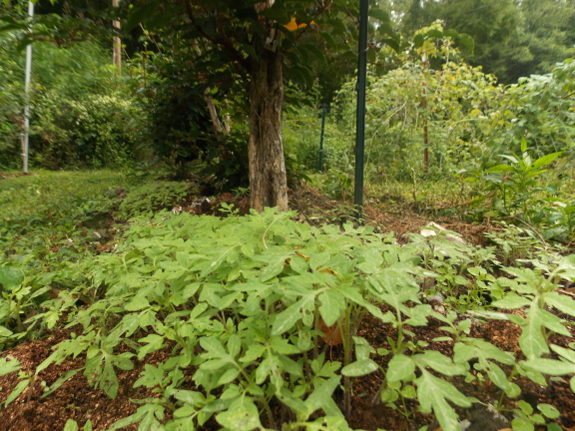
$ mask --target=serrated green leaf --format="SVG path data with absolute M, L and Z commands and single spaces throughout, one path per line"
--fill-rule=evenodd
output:
M 146 297 L 140 296 L 136 296 L 128 303 L 125 306 L 126 311 L 137 311 L 145 309 L 150 307 L 150 304 Z
M 3 326 L 0 326 L 0 337 L 8 337 L 14 334 L 13 333 L 13 332 Z
M 278 337 L 273 337 L 270 341 L 270 345 L 273 350 L 277 353 L 285 355 L 291 355 L 301 353 L 300 349 L 295 346 L 289 342 L 289 340 Z
M 526 419 L 520 418 L 516 418 L 512 420 L 511 424 L 513 428 L 514 431 L 534 431 L 535 429 L 534 425 Z
M 5 406 L 9 405 L 12 402 L 28 387 L 29 383 L 30 383 L 28 379 L 24 379 L 26 380 L 21 380 L 12 391 L 5 401 Z
M 63 431 L 78 431 L 78 425 L 76 421 L 72 419 L 68 419 L 66 423 Z
M 447 399 L 462 407 L 471 407 L 471 402 L 451 384 L 434 376 L 425 370 L 422 370 L 422 376 L 415 380 L 418 386 L 417 393 L 420 403 L 422 412 L 427 413 L 433 411 L 439 423 L 444 431 L 459 431 L 459 424 L 456 415 L 452 407 L 447 403 Z
M 226 370 L 222 376 L 218 379 L 217 386 L 224 385 L 230 383 L 235 380 L 238 376 L 240 372 L 240 370 L 236 368 L 228 368 L 230 369 Z
M 185 403 L 195 407 L 202 407 L 205 403 L 205 398 L 203 394 L 199 392 L 186 390 L 176 390 L 174 393 L 174 397 L 179 400 Z
M 15 267 L 6 266 L 4 267 L 0 267 L 0 287 L 2 287 L 8 291 L 12 291 L 23 283 L 24 279 L 24 275 L 22 269 Z
M 369 358 L 371 353 L 375 353 L 375 349 L 371 346 L 365 338 L 361 337 L 353 337 L 355 347 L 355 351 L 356 359 L 360 360 Z
M 524 307 L 530 304 L 532 302 L 522 296 L 518 296 L 515 292 L 511 292 L 501 299 L 493 302 L 491 305 L 498 308 L 503 309 L 516 309 Z
M 269 376 L 272 371 L 275 367 L 275 362 L 273 357 L 267 357 L 260 363 L 255 372 L 255 380 L 256 384 L 260 385 L 264 383 L 264 382 Z
M 553 419 L 557 418 L 561 415 L 560 414 L 559 410 L 552 405 L 544 403 L 540 404 L 538 404 L 537 407 L 542 413 L 542 414 L 548 418 Z
M 250 362 L 254 361 L 258 359 L 263 355 L 266 350 L 266 346 L 265 346 L 261 344 L 251 344 L 245 354 L 240 360 L 242 362 Z
M 396 390 L 389 388 L 385 388 L 381 390 L 380 394 L 380 398 L 383 403 L 392 403 L 396 401 L 399 397 L 399 392 Z
M 0 358 L 0 376 L 3 375 L 11 373 L 17 371 L 21 368 L 19 361 L 15 358 L 11 356 L 6 356 L 8 357 Z
M 156 334 L 150 334 L 145 337 L 138 340 L 138 342 L 143 343 L 148 343 L 144 346 L 142 346 L 138 352 L 138 359 L 142 359 L 149 353 L 155 352 L 155 351 L 159 350 L 164 347 L 163 340 L 164 342 L 164 337 L 160 336 Z
M 553 350 L 564 358 L 571 362 L 571 363 L 575 364 L 575 351 L 568 349 L 553 344 L 552 343 L 551 348 Z
M 436 395 L 432 397 L 441 396 L 453 402 L 457 405 L 463 407 L 470 407 L 472 402 L 460 392 L 450 383 L 434 376 L 425 370 L 422 370 L 422 376 L 415 381 L 419 386 L 423 385 L 422 393 L 428 394 L 432 391 L 436 391 Z M 422 399 L 421 394 L 418 399 Z M 433 403 L 433 399 L 429 402 Z M 427 405 L 431 405 L 426 401 Z
M 305 401 L 305 404 L 310 414 L 321 408 L 328 414 L 334 414 L 338 416 L 343 416 L 336 406 L 335 408 L 335 412 L 329 410 L 333 410 L 333 398 L 332 400 L 333 393 L 339 384 L 340 380 L 340 376 L 332 376 L 326 381 L 317 386 Z
M 489 363 L 487 370 L 487 374 L 490 379 L 496 386 L 505 391 L 509 386 L 509 382 L 503 370 L 497 365 L 493 363 Z
M 519 339 L 519 343 L 524 353 L 529 359 L 542 356 L 542 355 L 550 352 L 543 334 L 542 329 L 543 323 L 542 319 L 542 315 L 539 308 L 532 306 L 529 310 L 526 321 L 521 335 Z
M 220 413 L 216 416 L 216 421 L 227 429 L 241 431 L 251 431 L 255 429 L 261 429 L 262 427 L 259 417 L 259 412 L 257 407 L 251 399 L 243 397 L 240 402 L 230 407 L 228 411 Z
M 265 260 L 267 264 L 264 269 L 260 272 L 260 276 L 259 278 L 262 283 L 268 281 L 279 274 L 283 271 L 285 266 L 286 260 L 292 256 L 292 254 L 283 251 L 275 252 L 269 252 L 262 256 Z
M 559 294 L 558 292 L 548 292 L 543 295 L 544 300 L 547 304 L 556 308 L 562 312 L 571 316 L 575 316 L 575 300 L 566 295 Z
M 533 358 L 521 364 L 525 367 L 531 368 L 542 373 L 550 375 L 564 375 L 568 374 L 575 373 L 575 364 L 551 359 L 541 358 Z
M 318 296 L 318 298 L 321 302 L 319 309 L 321 315 L 325 323 L 328 327 L 332 325 L 341 317 L 341 313 L 345 308 L 345 303 L 344 298 L 342 294 L 336 291 L 331 290 L 327 290 Z
M 221 358 L 223 356 L 227 356 L 227 351 L 219 340 L 215 337 L 202 337 L 200 340 L 200 344 L 203 349 L 210 353 L 210 357 L 217 357 Z
M 505 390 L 505 394 L 510 398 L 517 398 L 521 393 L 522 392 L 520 387 L 516 384 L 512 382 L 510 382 L 508 386 Z
M 390 382 L 395 382 L 403 380 L 409 381 L 414 375 L 415 368 L 415 364 L 413 360 L 407 356 L 402 354 L 397 354 L 389 361 L 388 368 L 386 374 L 386 379 Z
M 401 389 L 400 393 L 404 398 L 413 399 L 417 396 L 415 388 L 410 384 L 408 384 Z
M 118 393 L 119 387 L 119 382 L 113 366 L 109 361 L 105 361 L 104 367 L 100 376 L 98 376 L 98 383 L 99 387 L 105 391 L 107 396 L 112 399 L 115 399 Z
M 229 361 L 225 359 L 215 359 L 204 362 L 200 365 L 200 369 L 208 371 L 215 371 L 227 366 L 229 363 Z
M 465 373 L 466 369 L 462 364 L 453 362 L 450 358 L 437 351 L 429 350 L 422 354 L 414 355 L 412 358 L 417 364 L 421 368 L 425 366 L 429 367 L 443 374 L 448 376 L 461 375 Z
M 453 360 L 458 363 L 466 362 L 474 358 L 478 358 L 481 360 L 490 360 L 492 359 L 507 365 L 511 365 L 515 363 L 515 358 L 510 353 L 501 351 L 501 350 L 492 344 L 481 339 L 468 339 L 466 344 L 459 342 L 454 345 L 454 355 Z
M 305 309 L 312 305 L 313 308 L 314 296 L 312 295 L 306 295 L 295 303 L 286 308 L 286 309 L 277 315 L 272 327 L 271 335 L 274 336 L 280 335 L 290 330 L 294 326 L 296 322 L 304 317 L 304 313 L 302 313 L 302 309 Z
M 342 369 L 341 372 L 344 376 L 355 377 L 363 376 L 371 373 L 377 370 L 379 367 L 372 359 L 366 358 L 349 364 Z

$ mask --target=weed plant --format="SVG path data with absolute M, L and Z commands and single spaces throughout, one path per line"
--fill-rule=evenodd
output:
M 38 309 L 40 304 L 48 298 L 48 293 L 64 287 L 60 271 L 70 262 L 74 262 L 90 253 L 89 243 L 92 232 L 80 226 L 95 213 L 107 213 L 117 204 L 116 191 L 126 185 L 123 175 L 107 171 L 77 173 L 69 172 L 47 172 L 7 179 L 0 182 L 0 286 L 2 297 L 0 301 L 0 322 L 2 330 L 0 345 L 26 337 L 31 326 L 23 324 L 25 319 Z M 56 323 L 51 317 L 47 325 L 52 326 Z
M 575 314 L 575 301 L 557 288 L 575 277 L 575 257 L 547 253 L 514 255 L 502 262 L 503 234 L 494 247 L 482 248 L 454 242 L 440 232 L 434 237 L 413 236 L 406 246 L 396 244 L 392 235 L 375 234 L 372 228 L 327 224 L 319 228 L 295 222 L 296 213 L 270 210 L 240 218 L 232 207 L 222 206 L 226 217 L 178 215 L 166 211 L 134 218 L 114 253 L 76 255 L 65 264 L 46 267 L 37 277 L 4 272 L 2 307 L 13 314 L 3 316 L 0 336 L 16 343 L 28 325 L 39 327 L 63 326 L 73 330 L 72 336 L 55 346 L 52 354 L 31 373 L 23 373 L 17 360 L 9 356 L 0 360 L 0 374 L 19 373 L 20 380 L 5 403 L 13 402 L 30 386 L 40 383 L 36 377 L 46 368 L 85 354 L 83 366 L 63 374 L 43 395 L 50 396 L 66 381 L 79 373 L 113 399 L 119 392 L 118 370 L 132 370 L 136 359 L 145 361 L 155 351 L 170 349 L 168 360 L 146 365 L 134 387 L 151 388 L 156 396 L 141 401 L 135 413 L 116 422 L 110 430 L 138 423 L 141 430 L 199 429 L 212 417 L 225 430 L 281 429 L 286 430 L 347 430 L 354 379 L 372 373 L 381 372 L 380 388 L 374 401 L 411 419 L 416 408 L 425 413 L 433 413 L 444 431 L 460 430 L 453 404 L 465 409 L 479 402 L 454 385 L 455 375 L 468 382 L 491 382 L 501 394 L 494 407 L 516 413 L 511 426 L 518 431 L 546 422 L 548 431 L 557 430 L 558 411 L 549 404 L 538 404 L 537 411 L 515 401 L 521 394 L 519 375 L 546 387 L 549 376 L 570 378 L 575 392 L 575 354 L 572 349 L 554 344 L 553 334 L 571 338 L 569 327 Z M 476 320 L 503 319 L 519 325 L 521 355 L 514 355 L 470 334 Z M 390 330 L 386 348 L 375 349 L 356 331 L 368 314 Z M 411 328 L 427 325 L 431 317 L 443 323 L 434 341 L 419 341 Z M 343 356 L 333 361 L 327 351 L 335 333 L 342 339 Z M 56 282 L 66 287 L 54 299 L 40 298 L 42 289 L 51 289 Z M 433 350 L 433 342 L 452 341 L 453 356 Z M 432 308 L 430 297 L 441 293 L 444 311 Z M 33 307 L 39 312 L 25 321 L 26 313 L 17 307 Z M 2 263 L 4 269 L 24 259 L 7 257 Z M 87 297 L 87 305 L 78 306 L 76 297 Z
M 162 209 L 168 209 L 186 200 L 191 190 L 189 185 L 185 183 L 162 181 L 157 181 L 144 184 L 131 190 L 119 206 L 118 216 L 123 219 L 128 219 L 135 216 L 145 214 L 151 214 Z

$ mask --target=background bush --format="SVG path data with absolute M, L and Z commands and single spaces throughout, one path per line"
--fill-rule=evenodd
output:
M 147 117 L 122 79 L 115 77 L 108 52 L 95 42 L 85 41 L 66 48 L 47 42 L 33 44 L 33 57 L 31 101 L 30 163 L 34 166 L 52 169 L 116 167 L 129 165 L 146 144 L 142 133 Z M 14 168 L 20 165 L 20 139 L 23 103 L 24 54 L 7 44 L 0 51 L 0 76 L 2 99 L 0 111 L 0 166 Z
M 0 168 L 13 168 L 21 165 L 20 148 L 20 138 L 22 115 L 21 113 L 24 101 L 23 96 L 23 83 L 24 77 L 22 65 L 23 60 L 16 56 L 10 46 L 15 43 L 15 38 L 7 34 L 0 35 Z

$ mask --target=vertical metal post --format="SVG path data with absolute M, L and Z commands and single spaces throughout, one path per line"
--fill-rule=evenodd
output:
M 368 22 L 369 0 L 360 0 L 359 26 L 358 69 L 357 94 L 357 118 L 356 122 L 355 171 L 355 179 L 354 204 L 359 215 L 361 215 L 363 204 L 364 170 L 364 152 L 365 130 L 366 98 L 367 42 Z
M 29 104 L 29 96 L 32 61 L 32 45 L 28 44 L 26 48 L 25 84 L 25 92 L 24 121 L 24 127 L 22 143 L 23 151 L 22 158 L 23 156 L 23 173 L 28 173 L 29 140 L 29 128 L 30 124 L 29 117 L 29 113 L 30 109 Z M 30 0 L 28 13 L 31 19 L 34 15 L 34 4 Z
M 117 76 L 121 76 L 121 41 L 120 37 L 116 34 L 113 38 L 113 63 L 116 67 Z M 113 24 L 114 30 L 119 33 L 120 29 L 120 21 L 116 20 L 113 20 Z M 112 0 L 112 6 L 116 9 L 119 5 L 118 0 Z
M 323 143 L 324 139 L 325 123 L 327 108 L 327 104 L 325 103 L 323 104 L 322 119 L 321 129 L 320 142 L 319 153 L 318 170 L 321 172 L 323 169 Z

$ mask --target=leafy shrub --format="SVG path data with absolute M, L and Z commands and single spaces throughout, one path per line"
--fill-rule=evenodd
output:
M 80 173 L 60 172 L 41 172 L 32 176 L 24 176 L 0 181 L 0 349 L 33 336 L 47 326 L 52 328 L 59 318 L 56 311 L 41 325 L 29 325 L 23 322 L 40 308 L 40 304 L 48 298 L 48 292 L 54 294 L 55 290 L 69 288 L 60 273 L 67 265 L 90 253 L 91 245 L 88 240 L 93 231 L 82 227 L 80 223 L 88 218 L 90 213 L 109 211 L 114 204 L 115 190 L 127 184 L 121 174 L 108 171 L 88 172 L 84 171 Z
M 441 237 L 418 237 L 404 247 L 395 244 L 392 235 L 374 235 L 372 228 L 328 225 L 318 228 L 292 221 L 294 213 L 267 211 L 240 218 L 162 214 L 135 220 L 118 252 L 83 261 L 69 273 L 71 277 L 83 277 L 71 294 L 89 294 L 97 300 L 81 310 L 60 299 L 45 302 L 48 312 L 34 316 L 33 321 L 66 312 L 76 337 L 60 342 L 35 373 L 88 351 L 85 367 L 66 373 L 49 391 L 80 371 L 98 388 L 114 399 L 120 388 L 115 369 L 132 370 L 134 358 L 141 360 L 171 343 L 172 355 L 164 361 L 146 365 L 134 387 L 153 388 L 159 397 L 146 399 L 136 412 L 112 425 L 114 430 L 139 422 L 142 429 L 196 429 L 213 417 L 225 429 L 248 430 L 264 427 L 288 430 L 350 430 L 335 399 L 337 387 L 343 386 L 343 410 L 348 411 L 352 379 L 376 372 L 381 373 L 381 389 L 374 399 L 410 417 L 416 405 L 424 413 L 433 413 L 445 431 L 460 430 L 459 422 L 450 402 L 466 409 L 479 400 L 467 397 L 454 386 L 453 376 L 461 376 L 458 382 L 489 381 L 502 393 L 496 408 L 507 408 L 505 401 L 522 395 L 515 378 L 518 374 L 541 385 L 548 385 L 543 374 L 560 375 L 575 373 L 573 350 L 548 343 L 554 333 L 571 339 L 568 322 L 546 311 L 553 307 L 570 316 L 575 316 L 575 300 L 556 291 L 561 281 L 575 277 L 574 256 L 529 261 L 531 268 L 501 268 L 510 277 L 493 275 L 494 249 L 479 250 Z M 441 314 L 422 302 L 419 281 L 430 277 L 438 280 L 437 289 L 453 294 L 457 286 L 468 285 L 467 294 L 479 298 L 483 293 L 493 298 L 496 309 L 526 309 L 524 314 L 466 310 L 475 318 L 508 320 L 519 325 L 522 356 L 503 351 L 488 341 L 471 336 L 472 318 L 460 319 L 454 311 Z M 359 324 L 367 314 L 389 327 L 388 348 L 373 349 L 366 339 L 356 335 Z M 446 324 L 438 329 L 448 334 L 428 341 L 416 340 L 410 327 L 427 325 L 430 316 Z M 321 341 L 339 332 L 343 346 L 343 362 L 329 360 Z M 453 357 L 428 347 L 431 343 L 448 341 L 453 345 Z M 277 423 L 271 407 L 282 404 L 288 412 L 282 425 Z M 551 406 L 539 405 L 549 419 L 559 415 Z M 527 411 L 519 417 L 524 421 L 540 420 Z M 553 349 L 564 361 L 547 358 Z M 388 310 L 385 315 L 376 304 L 385 304 Z M 469 306 L 477 302 L 472 297 L 464 301 Z
M 46 42 L 34 44 L 34 63 L 30 97 L 32 107 L 31 111 L 30 160 L 32 164 L 51 169 L 58 169 L 66 167 L 86 167 L 91 168 L 125 166 L 139 155 L 146 142 L 141 133 L 147 117 L 129 94 L 129 89 L 119 80 L 115 78 L 108 54 L 95 42 L 87 41 L 65 48 Z M 13 166 L 20 162 L 19 137 L 22 130 L 23 89 L 24 66 L 22 53 L 14 49 L 16 42 L 12 41 L 0 50 L 0 126 L 0 165 Z
M 22 131 L 22 111 L 24 103 L 23 95 L 24 91 L 23 74 L 21 65 L 23 61 L 16 54 L 15 50 L 10 49 L 11 44 L 16 43 L 14 37 L 9 34 L 2 34 L 0 37 L 0 168 L 12 168 L 20 165 L 20 134 Z
M 430 166 L 438 175 L 443 176 L 475 157 L 477 153 L 482 151 L 481 143 L 498 131 L 490 126 L 499 120 L 499 114 L 494 115 L 502 90 L 494 86 L 494 78 L 482 73 L 479 68 L 473 68 L 467 65 L 448 62 L 439 71 L 425 67 L 416 61 L 407 61 L 403 66 L 381 77 L 370 74 L 370 84 L 367 96 L 366 139 L 365 159 L 367 165 L 374 165 L 377 176 L 393 180 L 411 180 L 413 173 L 423 174 L 424 127 L 427 127 Z M 355 106 L 355 83 L 349 81 L 338 95 L 336 115 L 340 118 L 339 127 L 342 132 L 352 130 Z
M 55 89 L 43 95 L 38 102 L 35 112 L 34 137 L 31 143 L 34 159 L 38 165 L 51 169 L 75 166 L 93 168 L 125 166 L 134 158 L 139 136 L 135 122 L 143 113 L 122 93 L 98 94 L 83 94 L 80 99 L 70 99 Z
M 227 95 L 215 90 L 208 95 L 213 99 L 220 118 L 226 123 L 228 129 L 220 141 L 215 136 L 206 100 L 207 85 L 203 83 L 191 82 L 188 75 L 188 60 L 180 60 L 177 54 L 171 57 L 147 52 L 145 57 L 136 57 L 131 64 L 131 86 L 137 90 L 140 102 L 148 112 L 149 123 L 146 129 L 150 140 L 152 153 L 171 171 L 168 178 L 178 180 L 193 178 L 207 185 L 207 195 L 214 190 L 230 191 L 238 187 L 245 187 L 249 185 L 247 166 L 248 121 L 243 121 L 245 114 L 236 104 L 233 97 L 226 99 Z
M 469 171 L 466 181 L 483 181 L 482 189 L 489 193 L 479 196 L 476 203 L 482 203 L 486 200 L 491 200 L 488 206 L 505 215 L 518 215 L 530 222 L 533 215 L 536 211 L 533 206 L 536 197 L 535 193 L 552 191 L 555 189 L 537 187 L 539 177 L 547 171 L 546 166 L 552 163 L 560 156 L 562 152 L 557 152 L 545 155 L 537 159 L 533 159 L 528 151 L 526 138 L 522 138 L 520 155 L 514 154 L 501 154 L 501 158 L 505 163 L 498 164 L 483 171 L 479 170 Z
M 575 61 L 571 58 L 557 65 L 552 73 L 544 75 L 533 75 L 528 78 L 521 78 L 517 84 L 510 87 L 507 91 L 507 102 L 515 117 L 508 124 L 510 133 L 514 138 L 514 147 L 509 150 L 516 152 L 523 137 L 527 139 L 538 157 L 554 152 L 568 150 L 572 152 L 574 148 L 575 138 L 575 122 L 574 118 L 575 106 L 575 101 L 572 96 L 575 89 Z
M 142 214 L 148 214 L 163 209 L 168 209 L 181 202 L 187 197 L 190 191 L 189 185 L 184 183 L 172 182 L 162 181 L 164 182 L 155 182 L 149 183 L 130 191 L 122 202 L 119 207 L 119 216 L 122 218 L 130 218 Z

